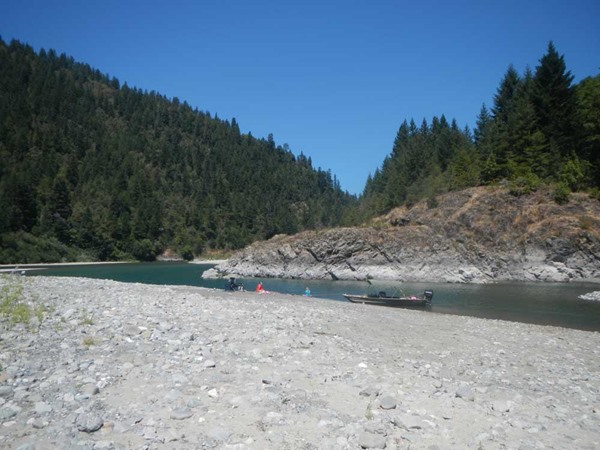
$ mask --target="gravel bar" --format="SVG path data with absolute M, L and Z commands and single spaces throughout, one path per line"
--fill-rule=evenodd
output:
M 25 300 L 46 309 L 42 320 L 33 317 L 28 325 L 12 324 L 5 318 L 0 319 L 0 448 L 26 450 L 55 449 L 440 449 L 600 449 L 600 334 L 594 332 L 356 304 L 275 293 L 231 292 L 184 286 L 158 286 L 79 278 L 0 277 L 0 287 L 21 279 Z

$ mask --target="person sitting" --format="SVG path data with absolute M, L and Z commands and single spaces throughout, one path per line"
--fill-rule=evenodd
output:
M 228 282 L 226 283 L 225 290 L 228 291 L 233 291 L 242 290 L 242 286 L 241 284 L 237 284 L 235 279 L 234 277 L 230 277 Z
M 311 292 L 309 288 L 310 287 L 306 287 L 304 294 L 306 297 L 310 297 L 311 296 Z
M 256 287 L 255 291 L 259 293 L 263 293 L 265 292 L 264 288 L 262 284 L 262 282 L 259 282 Z

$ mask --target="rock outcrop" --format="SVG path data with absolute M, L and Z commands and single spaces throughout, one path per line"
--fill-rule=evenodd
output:
M 206 273 L 205 278 L 229 275 L 313 279 L 393 279 L 403 281 L 429 281 L 485 283 L 499 281 L 539 281 L 562 282 L 574 280 L 594 279 L 600 277 L 600 202 L 584 194 L 572 194 L 569 204 L 561 205 L 555 203 L 547 191 L 515 198 L 507 189 L 479 187 L 444 195 L 438 199 L 439 206 L 431 208 L 423 201 L 410 208 L 401 207 L 374 221 L 371 226 L 308 231 L 292 236 L 276 236 L 268 241 L 255 243 Z

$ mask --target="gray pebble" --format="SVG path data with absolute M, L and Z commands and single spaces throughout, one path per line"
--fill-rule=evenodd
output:
M 31 443 L 25 443 L 27 444 L 20 445 L 20 446 L 15 449 L 17 450 L 36 450 L 36 448 L 35 444 Z
M 396 400 L 393 397 L 389 396 L 385 396 L 381 398 L 380 399 L 380 408 L 387 410 L 394 409 L 396 408 L 397 404 Z
M 455 396 L 459 398 L 461 398 L 468 401 L 474 401 L 475 399 L 474 391 L 473 390 L 470 386 L 466 384 L 463 384 L 459 386 L 459 387 L 456 391 Z
M 0 408 L 0 421 L 5 421 L 16 416 L 17 415 L 17 411 L 11 408 Z
M 368 432 L 361 432 L 358 438 L 358 443 L 361 448 L 366 449 L 374 448 L 377 449 L 384 449 L 386 446 L 386 441 L 387 441 L 386 437 L 381 435 Z
M 78 430 L 84 432 L 92 433 L 98 430 L 103 426 L 104 422 L 102 418 L 98 416 L 85 413 L 77 415 L 76 421 L 76 425 Z
M 176 420 L 183 420 L 189 418 L 193 416 L 193 413 L 190 408 L 184 407 L 180 408 L 177 408 L 171 411 L 170 418 Z
M 14 390 L 12 387 L 8 386 L 0 386 L 0 398 L 7 398 L 13 395 Z

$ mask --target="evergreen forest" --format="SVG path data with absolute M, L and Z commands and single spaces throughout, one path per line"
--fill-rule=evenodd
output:
M 356 197 L 342 191 L 336 178 L 328 171 L 313 168 L 311 159 L 301 154 L 295 157 L 287 145 L 277 145 L 270 134 L 266 140 L 241 133 L 236 120 L 227 121 L 190 107 L 186 102 L 133 88 L 65 55 L 42 49 L 37 53 L 29 46 L 14 40 L 8 44 L 0 39 L 0 234 L 0 263 L 51 262 L 69 260 L 153 260 L 167 248 L 189 260 L 210 250 L 238 249 L 256 240 L 267 239 L 279 233 L 291 234 L 302 230 L 340 225 L 346 220 L 344 215 L 356 201 Z
M 526 194 L 543 186 L 551 189 L 556 202 L 567 202 L 571 191 L 587 190 L 597 198 L 600 185 L 600 76 L 588 77 L 576 85 L 572 84 L 574 76 L 567 69 L 564 59 L 551 41 L 537 67 L 520 75 L 511 64 L 502 79 L 493 99 L 494 103 L 490 110 L 484 103 L 478 116 L 475 129 L 460 128 L 454 119 L 449 123 L 445 116 L 434 117 L 429 124 L 425 118 L 419 125 L 413 120 L 403 122 L 399 127 L 391 153 L 376 172 L 368 178 L 361 202 L 361 210 L 365 217 L 381 214 L 399 205 L 409 205 L 426 198 L 431 208 L 436 206 L 438 194 L 480 185 L 507 184 L 514 195 Z
M 35 52 L 31 47 L 16 41 L 0 41 L 0 263 L 135 259 L 151 261 L 168 249 L 188 259 L 210 252 L 234 250 L 278 234 L 292 234 L 303 230 L 362 223 L 395 207 L 426 199 L 430 207 L 436 207 L 439 194 L 480 185 L 506 185 L 514 195 L 524 195 L 542 187 L 551 189 L 557 203 L 567 202 L 571 191 L 587 191 L 600 200 L 600 75 L 587 77 L 574 86 L 573 77 L 552 41 L 534 69 L 520 74 L 510 65 L 497 90 L 490 108 L 483 104 L 473 131 L 442 115 L 417 124 L 413 119 L 401 122 L 390 153 L 376 172 L 369 177 L 360 199 L 343 191 L 332 172 L 313 167 L 311 159 L 302 154 L 295 156 L 287 144 L 277 145 L 271 134 L 265 139 L 241 133 L 235 118 L 226 121 L 178 100 L 122 84 L 117 79 L 52 50 Z

